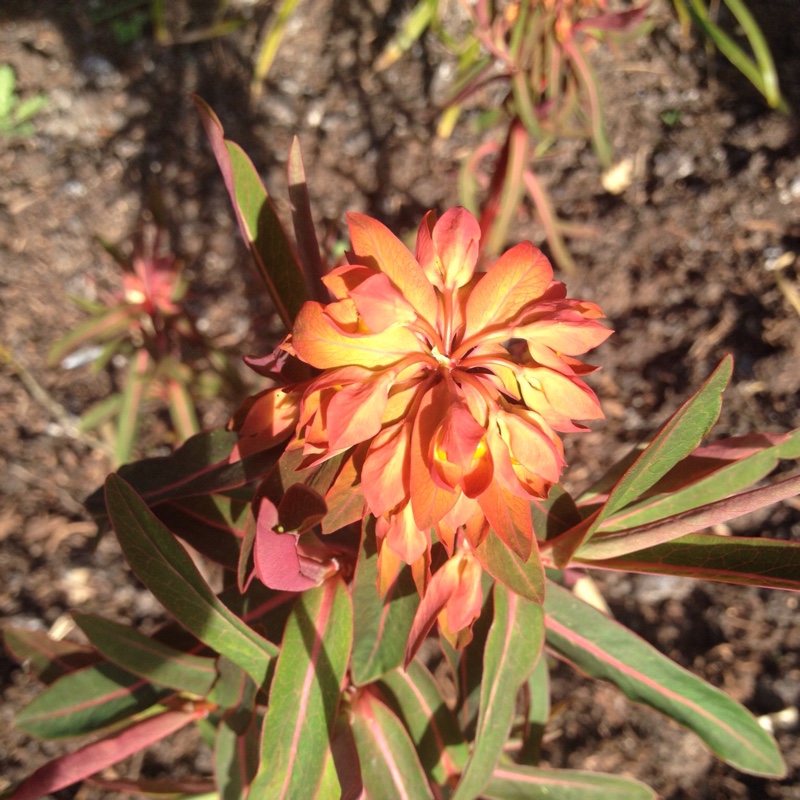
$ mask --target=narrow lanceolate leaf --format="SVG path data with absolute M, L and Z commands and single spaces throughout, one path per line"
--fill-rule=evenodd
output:
M 616 557 L 661 544 L 735 518 L 774 503 L 800 494 L 800 477 L 795 477 L 775 484 L 746 492 L 663 519 L 627 530 L 597 536 L 584 544 L 577 553 L 582 559 L 604 559 Z
M 168 711 L 149 718 L 128 728 L 114 736 L 88 745 L 72 753 L 50 761 L 21 783 L 10 796 L 9 800 L 36 800 L 73 784 L 157 742 L 195 720 L 205 716 L 207 709 L 201 705 L 190 711 Z
M 277 461 L 283 448 L 263 451 L 230 464 L 231 453 L 239 438 L 236 432 L 218 428 L 195 435 L 169 456 L 146 459 L 121 467 L 118 473 L 151 506 L 167 501 L 226 491 L 246 484 L 265 474 Z M 87 499 L 86 507 L 93 516 L 103 518 L 106 513 L 102 486 Z
M 369 800 L 432 800 L 433 796 L 413 744 L 406 730 L 394 714 L 381 702 L 368 691 L 362 691 L 356 698 L 352 707 L 351 726 L 360 762 L 364 789 Z
M 218 677 L 214 659 L 190 655 L 146 636 L 134 629 L 93 615 L 73 613 L 73 618 L 92 644 L 112 663 L 156 684 L 205 697 Z
M 692 452 L 717 420 L 721 407 L 721 396 L 731 377 L 733 363 L 730 356 L 726 356 L 699 391 L 677 411 L 640 455 L 612 490 L 601 512 L 598 523 L 615 511 L 626 506 L 652 486 L 676 464 Z
M 612 800 L 656 800 L 657 794 L 651 788 L 636 780 L 596 772 L 528 767 L 508 764 L 497 768 L 481 795 L 489 800 Z
M 571 663 L 587 675 L 613 683 L 633 701 L 649 705 L 697 734 L 717 756 L 742 771 L 760 775 L 780 777 L 785 774 L 785 767 L 775 741 L 746 709 L 709 684 L 675 664 L 630 631 L 575 597 L 567 590 L 550 582 L 545 603 L 547 646 L 558 656 Z
M 721 408 L 721 396 L 730 379 L 733 363 L 730 356 L 726 356 L 699 391 L 677 411 L 645 449 L 637 457 L 611 490 L 608 497 L 591 522 L 583 523 L 559 537 L 553 544 L 553 553 L 556 566 L 565 566 L 578 548 L 591 537 L 603 521 L 616 511 L 631 503 L 653 486 L 671 469 L 694 450 L 717 419 Z
M 737 451 L 724 445 L 702 448 L 680 463 L 674 471 L 676 475 L 669 474 L 654 487 L 658 494 L 636 503 L 609 517 L 600 526 L 600 532 L 626 529 L 671 516 L 708 503 L 723 499 L 744 490 L 769 474 L 777 465 L 781 458 L 797 458 L 800 454 L 800 429 L 790 434 L 778 437 L 763 437 L 762 449 L 752 448 L 754 452 L 736 459 Z M 714 465 L 714 459 L 703 456 L 704 452 L 714 453 L 718 448 L 723 456 L 729 450 L 731 460 L 727 462 L 722 459 L 703 476 L 703 464 L 708 463 Z M 771 438 L 778 439 L 772 446 L 767 446 Z M 697 477 L 691 476 L 692 471 L 701 471 Z
M 112 664 L 102 663 L 73 672 L 62 677 L 41 693 L 16 716 L 15 725 L 17 729 L 37 738 L 54 739 L 75 737 L 99 730 L 143 711 L 172 693 L 170 690 L 157 688 L 146 681 Z
M 240 666 L 261 686 L 265 683 L 270 661 L 279 652 L 275 646 L 258 635 L 224 606 L 205 582 L 190 557 L 166 527 L 157 519 L 129 485 L 118 476 L 113 474 L 106 480 L 106 501 L 110 519 L 129 564 L 139 578 L 173 616 L 188 630 L 207 645 Z
M 541 745 L 546 725 L 550 717 L 550 685 L 549 670 L 546 658 L 540 658 L 533 672 L 527 680 L 527 717 L 523 730 L 522 745 L 517 756 L 518 763 L 531 766 L 535 766 L 539 763 L 541 754 Z
M 20 662 L 27 662 L 27 666 L 36 677 L 45 684 L 50 684 L 61 676 L 95 663 L 101 659 L 98 653 L 91 648 L 65 640 L 54 640 L 42 631 L 35 631 L 9 626 L 2 628 L 2 636 L 6 648 L 13 658 Z
M 352 643 L 352 608 L 348 591 L 341 577 L 336 575 L 320 585 L 301 594 L 288 620 L 270 691 L 269 706 L 264 720 L 259 771 L 252 785 L 250 796 L 262 800 L 315 798 L 322 777 Z
M 490 629 L 484 656 L 484 671 L 481 685 L 480 708 L 472 755 L 452 800 L 467 800 L 478 796 L 490 779 L 499 759 L 510 730 L 515 710 L 517 692 L 533 670 L 541 654 L 544 638 L 543 607 L 506 590 L 501 584 L 494 584 L 494 620 Z
M 307 297 L 304 279 L 291 243 L 283 229 L 273 206 L 255 168 L 249 158 L 239 146 L 224 138 L 224 131 L 218 117 L 203 100 L 195 95 L 194 99 L 233 205 L 240 231 L 272 298 L 277 311 L 287 328 L 291 329 L 294 318 Z
M 216 785 L 219 793 L 219 800 L 238 800 L 247 796 L 247 792 L 258 767 L 258 743 L 259 739 L 258 722 L 256 715 L 244 709 L 235 709 L 226 713 L 218 725 L 214 752 Z
M 753 538 L 720 536 L 707 534 L 685 536 L 667 543 L 613 558 L 584 562 L 595 568 L 618 570 L 630 572 L 673 575 L 743 585 L 752 585 L 760 587 L 800 591 L 800 542 Z
M 448 780 L 462 771 L 468 756 L 468 750 L 455 718 L 447 706 L 432 675 L 418 660 L 410 662 L 407 670 L 396 669 L 386 675 L 380 680 L 389 695 L 393 709 L 403 721 L 413 741 L 425 772 L 432 781 L 441 786 L 447 785 Z
M 362 686 L 373 681 L 402 664 L 408 637 L 419 602 L 419 595 L 415 587 L 410 567 L 405 566 L 388 590 L 384 598 L 380 597 L 377 588 L 377 566 L 378 556 L 375 535 L 375 518 L 369 515 L 364 523 L 361 543 L 353 587 L 354 635 L 352 661 L 352 677 L 355 685 Z
M 534 546 L 527 561 L 523 561 L 518 555 L 508 548 L 494 531 L 491 529 L 474 552 L 484 570 L 510 590 L 534 602 L 542 603 L 544 596 L 545 578 L 543 565 L 539 556 L 538 547 Z

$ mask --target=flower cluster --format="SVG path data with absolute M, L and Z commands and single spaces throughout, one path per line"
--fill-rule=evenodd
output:
M 484 273 L 476 272 L 481 228 L 469 211 L 455 207 L 438 219 L 430 211 L 419 226 L 415 256 L 380 222 L 358 213 L 348 217 L 352 248 L 347 264 L 333 270 L 323 280 L 335 300 L 327 304 L 308 302 L 301 309 L 282 350 L 319 371 L 314 377 L 264 393 L 240 421 L 240 431 L 264 442 L 293 434 L 287 450 L 302 452 L 301 468 L 314 468 L 337 456 L 355 477 L 352 488 L 363 496 L 364 511 L 374 515 L 380 548 L 379 585 L 387 587 L 404 563 L 412 566 L 423 594 L 428 581 L 433 533 L 452 559 L 445 574 L 452 594 L 473 599 L 443 626 L 454 633 L 470 624 L 480 606 L 480 572 L 472 554 L 490 529 L 524 562 L 535 545 L 530 500 L 545 497 L 565 466 L 560 433 L 585 430 L 572 420 L 603 417 L 597 398 L 580 378 L 592 369 L 574 358 L 603 342 L 611 332 L 598 321 L 604 316 L 595 304 L 567 299 L 564 285 L 554 280 L 550 262 L 528 241 L 511 248 Z

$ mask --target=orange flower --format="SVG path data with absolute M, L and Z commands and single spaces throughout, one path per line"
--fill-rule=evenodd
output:
M 382 223 L 360 214 L 348 215 L 352 247 L 348 263 L 323 278 L 334 299 L 329 305 L 310 301 L 302 307 L 283 349 L 322 372 L 294 390 L 302 393 L 295 436 L 288 449 L 302 448 L 302 468 L 312 467 L 344 453 L 344 467 L 357 475 L 354 485 L 377 520 L 378 539 L 393 555 L 381 554 L 381 569 L 396 570 L 401 563 L 429 563 L 432 530 L 451 556 L 469 560 L 490 527 L 523 561 L 528 559 L 535 541 L 529 505 L 532 498 L 544 498 L 565 467 L 559 432 L 584 430 L 572 420 L 603 417 L 597 398 L 580 378 L 592 369 L 574 359 L 604 341 L 611 333 L 598 320 L 604 316 L 595 304 L 567 299 L 564 284 L 554 281 L 551 264 L 529 241 L 511 248 L 484 273 L 476 273 L 480 234 L 478 223 L 468 211 L 455 207 L 438 219 L 429 211 L 419 227 L 415 257 Z M 273 406 L 264 401 L 264 417 L 275 418 Z M 465 534 L 468 550 L 458 543 Z

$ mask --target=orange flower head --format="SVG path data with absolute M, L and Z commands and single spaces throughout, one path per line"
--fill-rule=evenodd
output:
M 438 218 L 430 211 L 419 226 L 414 256 L 382 223 L 360 214 L 347 215 L 352 245 L 347 264 L 332 271 L 324 280 L 334 299 L 331 303 L 306 302 L 283 349 L 321 371 L 302 385 L 295 437 L 288 448 L 302 449 L 302 468 L 312 467 L 338 455 L 356 465 L 354 489 L 361 492 L 368 511 L 376 517 L 380 543 L 396 556 L 382 561 L 414 563 L 430 555 L 432 529 L 452 557 L 458 531 L 463 531 L 474 549 L 490 528 L 525 561 L 534 545 L 529 501 L 546 496 L 565 466 L 559 432 L 584 430 L 572 420 L 603 417 L 597 398 L 581 379 L 590 369 L 575 358 L 602 343 L 610 334 L 596 304 L 567 299 L 564 284 L 555 281 L 549 260 L 529 241 L 516 245 L 483 272 L 476 272 L 481 233 L 476 219 L 463 208 L 453 208 Z

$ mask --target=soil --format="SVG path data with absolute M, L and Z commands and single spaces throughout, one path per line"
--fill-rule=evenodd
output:
M 49 347 L 85 318 L 69 296 L 93 299 L 118 288 L 120 274 L 92 237 L 125 244 L 146 214 L 147 198 L 157 185 L 169 213 L 172 248 L 186 260 L 194 309 L 205 332 L 234 354 L 267 351 L 277 326 L 238 239 L 227 197 L 189 96 L 196 91 L 215 109 L 231 138 L 250 154 L 285 216 L 285 162 L 293 134 L 300 136 L 316 221 L 329 247 L 345 237 L 344 210 L 368 212 L 398 231 L 410 230 L 427 209 L 455 205 L 459 159 L 478 143 L 473 109 L 450 140 L 436 139 L 437 108 L 452 74 L 453 59 L 430 37 L 393 68 L 377 74 L 371 66 L 410 3 L 381 0 L 308 0 L 299 4 L 260 98 L 251 99 L 248 90 L 259 32 L 274 3 L 230 3 L 252 21 L 232 35 L 190 44 L 158 46 L 148 30 L 122 44 L 96 15 L 114 5 L 103 0 L 6 0 L 0 12 L 0 62 L 13 65 L 22 97 L 45 91 L 49 99 L 30 136 L 6 139 L 0 149 L 0 575 L 0 611 L 7 623 L 70 634 L 69 610 L 97 611 L 150 629 L 163 618 L 159 606 L 131 577 L 111 536 L 98 542 L 80 502 L 112 469 L 102 440 L 76 433 L 80 413 L 119 387 L 119 364 L 102 372 L 46 366 Z M 613 54 L 599 49 L 593 56 L 604 93 L 616 159 L 632 165 L 630 184 L 617 196 L 603 190 L 595 156 L 583 141 L 560 145 L 538 168 L 560 215 L 590 234 L 569 241 L 579 272 L 567 278 L 571 296 L 598 301 L 617 332 L 592 358 L 604 368 L 593 378 L 608 420 L 569 444 L 569 487 L 584 485 L 666 419 L 729 351 L 737 364 L 715 437 L 800 427 L 800 261 L 800 150 L 796 120 L 770 111 L 735 69 L 685 40 L 666 0 L 651 3 L 654 32 Z M 672 800 L 800 799 L 800 631 L 794 594 L 672 579 L 602 575 L 596 577 L 614 615 L 677 661 L 721 687 L 759 716 L 768 714 L 790 769 L 785 781 L 748 777 L 714 759 L 694 737 L 609 688 L 580 679 L 565 666 L 554 666 L 554 712 L 543 757 L 550 766 L 601 770 L 638 777 Z M 30 740 L 10 729 L 13 715 L 37 693 L 37 683 L 19 665 L 0 655 L 0 767 L 4 781 L 17 781 L 64 747 Z M 788 101 L 800 109 L 800 8 L 791 0 L 749 3 L 770 40 Z M 209 753 L 186 735 L 124 766 L 126 775 L 197 775 L 210 770 Z M 792 502 L 731 524 L 732 532 L 800 540 L 800 504 Z M 170 442 L 164 409 L 154 405 L 139 454 L 161 452 Z M 542 228 L 527 205 L 514 221 L 513 238 L 543 242 Z M 210 4 L 173 2 L 174 25 L 200 25 Z M 210 402 L 201 409 L 206 427 L 224 422 L 235 403 Z M 74 787 L 58 797 L 102 798 L 96 789 Z

